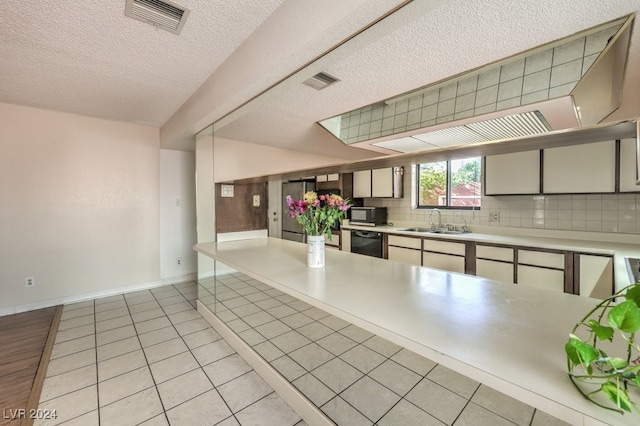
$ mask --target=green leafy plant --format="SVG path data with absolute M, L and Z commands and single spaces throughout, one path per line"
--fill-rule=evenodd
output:
M 640 413 L 639 405 L 631 399 L 640 397 L 640 346 L 635 340 L 635 335 L 640 329 L 640 282 L 625 288 L 599 303 L 581 320 L 574 327 L 565 346 L 567 357 L 569 377 L 580 392 L 587 398 L 599 406 L 622 413 L 635 411 Z M 622 351 L 621 356 L 612 356 L 613 351 Z M 619 303 L 615 303 L 617 298 L 625 299 Z M 600 398 L 603 394 L 606 398 Z

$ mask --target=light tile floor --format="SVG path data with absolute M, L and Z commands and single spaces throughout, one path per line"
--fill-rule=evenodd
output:
M 199 299 L 276 370 L 338 425 L 438 425 L 473 426 L 520 425 L 549 426 L 566 424 L 559 420 L 410 351 L 241 273 L 235 273 L 199 281 Z
M 208 324 L 195 309 L 197 283 L 190 282 L 95 300 L 65 306 L 42 392 L 39 409 L 56 411 L 57 419 L 39 420 L 34 424 L 97 425 L 248 425 L 301 426 L 305 424 L 299 417 Z M 338 425 L 474 425 L 562 425 L 560 421 L 353 325 L 242 274 L 235 274 L 218 279 L 218 302 L 201 293 L 201 301 L 212 303 L 218 315 L 258 353 Z
M 63 312 L 41 395 L 39 406 L 40 410 L 55 410 L 57 419 L 38 420 L 34 424 L 95 425 L 225 425 L 268 425 L 281 426 L 306 424 L 289 407 L 211 327 L 194 308 L 198 290 L 194 281 L 181 284 L 88 301 L 64 306 Z

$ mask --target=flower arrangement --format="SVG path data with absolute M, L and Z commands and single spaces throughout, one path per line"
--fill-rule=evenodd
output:
M 290 195 L 287 195 L 286 200 L 289 210 L 289 216 L 295 218 L 302 227 L 307 235 L 314 236 L 328 235 L 331 241 L 331 236 L 330 229 L 339 221 L 346 216 L 346 212 L 350 207 L 349 200 L 334 194 L 320 195 L 313 191 L 305 193 L 302 200 L 295 201 Z

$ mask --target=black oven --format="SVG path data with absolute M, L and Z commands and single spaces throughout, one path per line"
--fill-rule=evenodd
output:
M 351 230 L 351 252 L 370 256 L 374 257 L 383 258 L 383 234 L 380 232 L 356 230 Z

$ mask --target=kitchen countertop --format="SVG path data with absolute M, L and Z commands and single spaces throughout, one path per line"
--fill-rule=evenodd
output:
M 597 303 L 595 299 L 519 286 L 508 285 L 477 277 L 437 270 L 339 251 L 326 250 L 326 267 L 316 269 L 306 267 L 306 246 L 300 243 L 271 238 L 258 238 L 238 241 L 196 244 L 195 250 L 256 279 L 396 343 L 572 424 L 599 424 L 634 425 L 638 423 L 638 415 L 621 415 L 601 409 L 584 399 L 567 377 L 564 347 L 572 326 Z
M 484 243 L 579 252 L 584 253 L 607 255 L 613 256 L 615 287 L 617 291 L 631 284 L 625 261 L 625 257 L 640 258 L 640 235 L 629 234 L 581 233 L 574 231 L 556 231 L 552 233 L 557 236 L 550 236 L 548 230 L 542 232 L 538 231 L 538 235 L 527 235 L 520 232 L 516 234 L 496 233 L 490 233 L 491 227 L 478 227 L 480 232 L 473 231 L 468 233 L 454 234 L 448 234 L 402 231 L 401 229 L 415 226 L 428 227 L 428 225 L 411 223 L 406 225 L 382 226 L 371 227 L 346 223 L 341 226 L 345 230 L 362 230 L 425 238 L 444 239 L 451 241 L 471 241 L 479 243 Z

